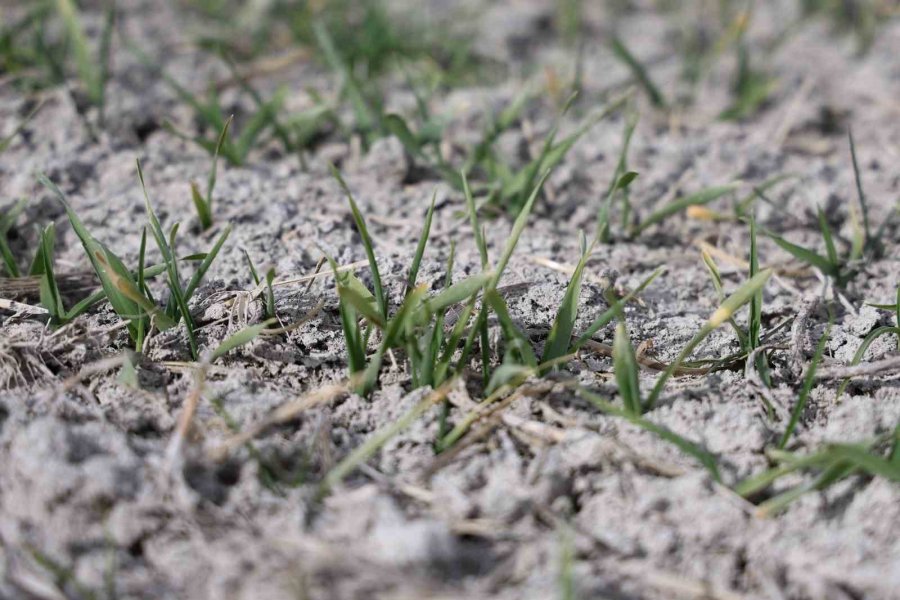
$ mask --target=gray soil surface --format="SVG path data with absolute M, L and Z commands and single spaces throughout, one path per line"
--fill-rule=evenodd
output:
M 152 336 L 139 368 L 140 391 L 121 383 L 117 369 L 93 368 L 131 344 L 117 317 L 106 304 L 58 331 L 35 319 L 3 313 L 0 333 L 0 598 L 561 598 L 564 577 L 573 579 L 577 598 L 657 598 L 890 599 L 900 595 L 900 487 L 882 478 L 853 476 L 826 490 L 804 495 L 778 515 L 765 519 L 727 486 L 769 466 L 763 450 L 779 438 L 828 315 L 818 302 L 825 282 L 770 241 L 760 237 L 761 262 L 790 268 L 766 285 L 763 330 L 793 318 L 771 340 L 785 346 L 773 359 L 775 421 L 767 418 L 758 390 L 736 370 L 672 379 L 650 419 L 702 445 L 719 458 L 723 484 L 677 448 L 618 418 L 603 415 L 555 381 L 531 381 L 484 433 L 449 455 L 434 454 L 439 409 L 427 412 L 320 502 L 318 482 L 337 461 L 421 400 L 400 360 L 388 364 L 372 397 L 334 392 L 225 454 L 226 440 L 266 418 L 272 410 L 345 378 L 346 359 L 332 278 L 276 289 L 278 315 L 287 324 L 324 302 L 314 319 L 285 335 L 259 338 L 212 365 L 190 434 L 174 463 L 166 452 L 193 381 L 183 329 Z M 690 107 L 665 116 L 653 111 L 640 93 L 641 117 L 630 152 L 633 204 L 642 215 L 680 195 L 740 178 L 740 196 L 782 172 L 797 177 L 770 190 L 772 204 L 758 203 L 758 221 L 789 239 L 823 251 L 815 210 L 822 206 L 845 248 L 856 192 L 845 128 L 852 125 L 872 221 L 877 226 L 897 208 L 900 149 L 900 24 L 886 21 L 869 52 L 857 57 L 853 43 L 814 19 L 785 40 L 765 65 L 778 81 L 769 103 L 745 122 L 722 121 L 734 60 L 721 60 Z M 310 151 L 306 168 L 274 147 L 255 150 L 245 167 L 220 166 L 213 232 L 181 235 L 180 255 L 205 251 L 226 221 L 235 228 L 193 305 L 204 350 L 263 313 L 257 300 L 246 315 L 229 315 L 232 292 L 251 289 L 242 249 L 286 278 L 312 273 L 324 250 L 342 264 L 366 259 L 345 199 L 327 170 L 328 161 L 338 163 L 369 222 L 391 303 L 398 305 L 428 202 L 437 188 L 435 225 L 419 278 L 439 288 L 451 240 L 457 244 L 456 277 L 481 269 L 461 195 L 434 176 L 417 174 L 396 138 L 378 140 L 368 151 L 334 134 Z M 92 137 L 65 89 L 45 90 L 46 105 L 0 158 L 2 204 L 23 196 L 31 199 L 11 241 L 23 257 L 35 239 L 35 225 L 57 222 L 57 272 L 86 269 L 85 255 L 60 206 L 35 180 L 42 171 L 61 187 L 93 234 L 133 265 L 145 216 L 133 160 L 140 157 L 151 197 L 164 223 L 196 231 L 188 183 L 206 180 L 210 156 L 159 127 L 163 119 L 195 128 L 191 111 L 124 50 L 113 63 L 107 129 Z M 701 241 L 746 261 L 747 226 L 677 215 L 632 240 L 597 246 L 588 266 L 577 330 L 606 309 L 601 279 L 630 290 L 662 264 L 667 270 L 626 314 L 634 345 L 650 340 L 656 359 L 671 361 L 718 305 L 697 245 Z M 618 114 L 595 125 L 552 174 L 502 282 L 519 285 L 507 298 L 512 316 L 539 349 L 565 290 L 567 276 L 546 263 L 576 264 L 579 229 L 590 233 L 621 148 L 624 117 Z M 433 111 L 449 117 L 448 142 L 465 146 L 525 84 L 571 73 L 574 53 L 546 31 L 555 3 L 511 0 L 497 3 L 431 3 L 433 19 L 452 19 L 455 10 L 477 11 L 475 51 L 505 66 L 502 81 L 454 90 L 433 99 Z M 900 423 L 900 372 L 856 379 L 839 399 L 836 380 L 819 380 L 789 448 L 803 452 L 830 442 L 865 441 Z M 166 1 L 120 1 L 121 36 L 147 49 L 174 77 L 199 92 L 228 72 L 188 43 L 202 24 Z M 884 259 L 867 260 L 837 306 L 824 364 L 847 365 L 868 332 L 894 320 L 863 302 L 892 303 L 900 275 L 898 231 L 886 230 Z M 575 112 L 588 115 L 603 95 L 628 86 L 629 73 L 609 50 L 607 13 L 586 1 L 589 36 L 582 67 L 583 91 Z M 680 71 L 671 46 L 674 23 L 639 3 L 617 25 L 663 89 L 674 90 Z M 513 161 L 550 130 L 559 106 L 542 100 L 499 142 Z M 333 79 L 313 61 L 301 61 L 259 86 L 289 85 L 291 106 L 302 107 L 309 86 L 333 93 Z M 611 360 L 584 351 L 564 371 L 615 400 Z M 748 37 L 762 45 L 799 3 L 760 2 Z M 18 90 L 0 86 L 2 129 L 8 132 L 31 108 Z M 696 357 L 721 357 L 738 350 L 734 333 L 722 327 L 697 350 Z M 485 219 L 491 255 L 496 257 L 510 230 L 510 218 Z M 866 362 L 896 355 L 896 338 L 884 335 L 869 348 Z M 481 397 L 475 380 L 453 388 L 454 404 L 464 407 Z M 741 267 L 719 259 L 728 292 L 747 276 Z M 414 99 L 402 90 L 388 97 L 389 107 L 409 111 Z M 640 382 L 648 392 L 658 373 L 646 370 Z M 595 337 L 611 344 L 611 327 Z M 728 213 L 726 199 L 710 207 Z

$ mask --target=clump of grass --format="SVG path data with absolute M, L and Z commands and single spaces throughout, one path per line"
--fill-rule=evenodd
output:
M 152 207 L 144 185 L 143 173 L 138 162 L 138 175 L 145 198 L 151 233 L 163 257 L 163 264 L 151 269 L 145 266 L 146 228 L 142 233 L 137 272 L 130 271 L 119 257 L 90 234 L 57 186 L 44 176 L 40 176 L 41 183 L 50 189 L 66 210 L 69 221 L 80 240 L 95 272 L 101 282 L 102 290 L 83 300 L 70 310 L 66 310 L 62 302 L 52 267 L 53 229 L 49 226 L 43 233 L 40 247 L 32 268 L 32 274 L 41 276 L 41 300 L 57 323 L 70 321 L 102 298 L 107 298 L 114 311 L 127 323 L 128 330 L 137 351 L 141 350 L 145 338 L 152 325 L 163 331 L 183 321 L 187 332 L 191 354 L 196 361 L 199 355 L 188 303 L 221 249 L 231 230 L 230 225 L 224 229 L 209 252 L 179 259 L 173 249 L 177 241 L 178 223 L 174 225 L 166 235 Z M 157 274 L 165 274 L 170 296 L 166 306 L 158 306 L 146 281 Z M 181 277 L 179 265 L 180 260 L 199 260 L 199 264 L 185 286 Z
M 33 9 L 27 11 L 19 21 L 4 25 L 0 38 L 0 63 L 4 72 L 13 74 L 14 79 L 28 88 L 43 88 L 66 83 L 72 70 L 87 105 L 97 108 L 97 122 L 102 128 L 105 118 L 106 94 L 116 16 L 116 0 L 107 0 L 104 6 L 105 16 L 98 49 L 93 50 L 87 38 L 78 6 L 73 0 L 48 0 L 34 3 Z M 62 37 L 55 34 L 56 29 L 61 29 Z
M 171 327 L 174 323 L 169 316 L 156 305 L 148 295 L 149 290 L 138 282 L 144 279 L 142 274 L 138 273 L 137 277 L 126 268 L 122 260 L 105 245 L 93 238 L 66 200 L 64 195 L 55 184 L 42 175 L 39 181 L 53 192 L 66 211 L 69 221 L 80 240 L 95 272 L 100 280 L 103 291 L 114 311 L 128 323 L 128 330 L 137 350 L 141 349 L 145 335 L 148 330 L 151 316 L 155 317 L 155 325 L 162 330 Z M 45 276 L 50 277 L 51 273 L 46 271 Z
M 432 203 L 407 279 L 407 292 L 401 305 L 393 313 L 388 305 L 375 254 L 374 243 L 349 187 L 337 171 L 333 169 L 333 174 L 345 192 L 369 262 L 373 285 L 371 292 L 352 272 L 339 272 L 333 260 L 342 326 L 348 353 L 348 366 L 355 390 L 362 395 L 370 393 L 376 384 L 386 353 L 394 349 L 407 351 L 415 381 L 423 385 L 440 385 L 452 375 L 454 353 L 463 336 L 478 294 L 493 280 L 494 274 L 490 269 L 451 284 L 448 271 L 443 291 L 431 297 L 427 296 L 425 287 L 416 283 L 419 266 L 427 243 L 433 211 Z M 464 312 L 447 336 L 443 330 L 443 321 L 448 307 L 466 301 Z M 368 356 L 368 342 L 376 329 L 382 338 L 374 355 Z
M 170 229 L 167 237 L 152 206 L 145 184 L 140 162 L 137 162 L 137 170 L 141 186 L 145 199 L 145 207 L 149 221 L 151 233 L 162 256 L 170 297 L 164 313 L 174 325 L 180 321 L 184 323 L 192 356 L 196 361 L 199 356 L 193 321 L 188 305 L 191 298 L 231 232 L 231 226 L 226 226 L 215 242 L 211 250 L 204 254 L 191 257 L 200 262 L 186 286 L 183 282 L 180 271 L 178 258 L 175 253 L 179 224 L 175 223 Z

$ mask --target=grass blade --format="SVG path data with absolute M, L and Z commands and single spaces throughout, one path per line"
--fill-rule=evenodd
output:
M 331 174 L 337 181 L 347 197 L 357 229 L 360 234 L 371 270 L 373 280 L 374 294 L 379 311 L 384 319 L 388 318 L 386 301 L 377 262 L 374 251 L 374 243 L 370 236 L 363 217 L 348 186 L 339 172 L 334 166 L 330 165 Z
M 808 367 L 801 391 L 790 417 L 789 421 L 783 434 L 778 444 L 778 449 L 783 449 L 786 445 L 793 433 L 805 408 L 807 401 L 815 379 L 815 373 L 819 363 L 821 361 L 825 347 L 830 335 L 831 324 L 829 324 L 825 332 L 818 342 L 814 356 Z
M 614 37 L 612 41 L 612 49 L 615 56 L 628 67 L 642 89 L 644 90 L 654 107 L 658 109 L 665 109 L 667 106 L 667 102 L 663 94 L 651 79 L 646 69 L 637 59 L 625 45 L 620 38 Z
M 631 229 L 631 237 L 636 237 L 651 226 L 659 223 L 671 216 L 684 210 L 690 206 L 706 205 L 738 189 L 738 183 L 732 183 L 726 185 L 708 188 L 673 201 L 655 211 L 647 218 Z
M 571 340 L 578 312 L 578 305 L 581 291 L 584 268 L 590 255 L 591 248 L 587 248 L 583 233 L 581 237 L 582 250 L 581 257 L 570 279 L 562 302 L 558 310 L 544 347 L 541 360 L 545 363 L 567 354 L 571 344 Z
M 692 338 L 674 361 L 669 366 L 658 379 L 646 402 L 644 409 L 649 410 L 653 408 L 664 387 L 666 381 L 699 344 L 704 339 L 714 330 L 729 319 L 742 306 L 751 300 L 758 290 L 762 289 L 772 274 L 772 269 L 765 269 L 751 278 L 735 291 L 732 295 L 725 299 L 697 334 Z

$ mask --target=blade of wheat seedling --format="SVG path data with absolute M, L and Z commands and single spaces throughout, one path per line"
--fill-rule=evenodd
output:
M 617 406 L 584 388 L 576 385 L 575 390 L 578 395 L 588 401 L 603 413 L 622 418 L 636 426 L 657 436 L 661 439 L 672 444 L 683 452 L 699 461 L 709 472 L 715 481 L 721 480 L 715 456 L 698 445 L 662 426 L 656 424 L 637 413 L 631 413 Z
M 433 216 L 437 192 L 435 189 L 430 206 L 426 214 L 424 226 L 418 242 L 414 257 L 410 267 L 407 279 L 406 290 L 407 295 L 416 285 L 417 277 L 420 266 L 429 237 Z
M 464 194 L 471 225 L 476 245 L 478 249 L 481 260 L 482 269 L 487 270 L 489 263 L 487 247 L 479 224 L 477 212 L 473 196 L 469 187 L 467 176 L 465 170 L 460 173 L 462 182 Z
M 423 301 L 422 308 L 433 314 L 440 312 L 452 306 L 470 298 L 477 293 L 489 283 L 493 276 L 493 271 L 486 271 L 471 276 L 454 283 L 437 294 Z
M 374 433 L 371 437 L 349 454 L 328 472 L 322 481 L 319 496 L 323 496 L 339 484 L 343 479 L 377 452 L 385 443 L 405 429 L 426 413 L 428 409 L 445 399 L 452 387 L 453 381 L 451 380 L 429 394 L 412 408 L 390 424 Z
M 827 258 L 822 256 L 815 252 L 787 241 L 783 238 L 771 232 L 766 231 L 765 234 L 779 246 L 796 258 L 818 269 L 824 274 L 833 278 L 838 279 L 840 275 L 839 268 Z
M 828 224 L 824 213 L 820 207 L 818 210 L 818 222 L 825 242 L 828 261 L 833 265 L 835 269 L 839 269 L 840 265 L 831 230 Z
M 37 179 L 52 192 L 65 209 L 68 219 L 80 241 L 101 283 L 104 293 L 117 315 L 129 322 L 129 332 L 134 340 L 138 331 L 133 317 L 139 314 L 139 306 L 131 296 L 125 294 L 113 280 L 113 275 L 117 280 L 133 281 L 132 275 L 119 258 L 102 244 L 93 238 L 66 200 L 65 194 L 43 174 Z M 163 315 L 157 324 L 161 330 L 171 327 L 171 321 Z M 143 294 L 137 294 L 144 300 Z M 146 302 L 154 307 L 153 302 Z
M 50 313 L 52 325 L 62 325 L 65 321 L 66 311 L 63 305 L 57 282 L 53 271 L 52 260 L 54 255 L 55 227 L 52 223 L 41 231 L 38 248 L 29 271 L 30 276 L 40 277 L 40 303 Z
M 763 291 L 761 287 L 751 299 L 748 332 L 746 348 L 749 352 L 760 347 L 762 320 Z M 750 245 L 749 278 L 755 277 L 759 272 L 758 250 L 755 211 L 751 210 L 749 219 L 750 233 Z M 767 387 L 771 385 L 767 359 L 764 352 L 760 352 L 757 357 L 755 367 L 763 382 Z M 733 319 L 729 319 L 735 328 Z
M 109 0 L 105 16 L 99 51 L 99 71 L 95 89 L 92 94 L 95 98 L 98 110 L 98 120 L 101 126 L 105 123 L 105 117 L 106 101 L 105 92 L 110 77 L 112 41 L 116 21 L 117 11 L 116 0 Z
M 360 293 L 358 286 L 351 287 L 340 284 L 338 290 L 340 301 L 349 305 L 357 312 L 380 329 L 384 329 L 387 325 L 387 323 L 382 315 L 373 301 L 374 297 L 366 289 L 366 294 Z
M 865 245 L 866 250 L 871 250 L 873 239 L 871 235 L 868 204 L 863 188 L 854 139 L 852 130 L 848 130 L 848 137 L 855 182 L 857 192 L 863 219 L 863 226 L 865 234 Z
M 255 339 L 268 327 L 275 321 L 271 320 L 254 325 L 246 327 L 228 337 L 217 346 L 210 355 L 208 361 L 210 363 L 214 362 L 219 358 L 238 347 L 245 345 Z
M 370 267 L 372 275 L 374 292 L 379 311 L 384 319 L 387 319 L 387 306 L 377 262 L 374 251 L 374 244 L 368 232 L 365 221 L 356 203 L 351 191 L 338 170 L 332 165 L 330 165 L 331 174 L 337 181 L 344 192 L 350 204 L 352 215 L 358 231 L 361 237 Z
M 190 300 L 207 272 L 217 257 L 223 245 L 230 235 L 232 230 L 232 225 L 228 224 L 222 231 L 211 249 L 207 252 L 195 271 L 184 290 L 184 296 L 186 300 Z
M 654 107 L 658 109 L 665 109 L 667 105 L 667 101 L 662 93 L 652 80 L 644 66 L 639 62 L 625 45 L 619 37 L 614 37 L 612 41 L 612 48 L 615 56 L 627 66 L 636 80 L 647 95 Z
M 522 234 L 526 225 L 535 201 L 551 171 L 547 171 L 542 175 L 533 188 L 532 192 L 520 211 L 514 222 L 513 227 L 508 237 L 503 251 L 495 269 L 494 278 L 489 286 L 492 290 L 496 288 Z
M 655 211 L 649 216 L 633 227 L 630 233 L 630 237 L 636 237 L 648 228 L 663 221 L 669 217 L 682 211 L 691 206 L 698 206 L 708 204 L 734 191 L 738 188 L 737 182 L 726 185 L 708 188 L 673 201 Z
M 819 363 L 822 358 L 826 344 L 830 336 L 831 323 L 830 322 L 825 332 L 818 342 L 814 356 L 808 367 L 801 391 L 784 432 L 779 442 L 778 446 L 779 450 L 784 448 L 792 435 L 800 419 L 804 410 L 815 379 L 815 373 Z
M 358 126 L 363 130 L 381 129 L 378 119 L 378 114 L 367 100 L 358 81 L 345 61 L 336 48 L 332 37 L 322 21 L 317 20 L 312 24 L 317 41 L 330 68 L 340 75 L 344 88 L 348 95 L 356 117 Z
M 640 415 L 642 411 L 639 382 L 639 369 L 633 348 L 623 318 L 616 326 L 613 348 L 613 367 L 619 393 L 622 399 L 626 412 L 633 415 Z
M 716 293 L 718 302 L 721 303 L 725 298 L 722 277 L 715 262 L 706 250 L 701 250 L 701 256 L 711 276 Z M 734 331 L 738 339 L 741 348 L 746 351 L 749 347 L 748 334 L 743 331 L 738 325 L 733 318 L 729 318 L 728 322 Z M 751 254 L 754 252 L 751 247 Z
M 603 327 L 613 320 L 621 310 L 623 310 L 626 304 L 635 298 L 666 269 L 662 266 L 656 270 L 635 289 L 619 300 L 603 313 L 595 319 L 592 323 L 570 348 L 570 353 L 575 353 L 594 335 Z
M 870 332 L 864 339 L 850 363 L 851 366 L 859 365 L 861 361 L 870 345 L 878 338 L 884 335 L 895 334 L 900 340 L 900 327 L 892 326 L 882 326 Z M 840 385 L 837 392 L 836 397 L 840 398 L 843 394 L 851 378 L 845 378 Z
M 340 300 L 339 290 L 341 286 L 350 288 L 354 285 L 351 280 L 349 271 L 340 271 L 336 262 L 331 256 L 325 255 L 332 269 L 335 281 L 335 288 L 338 292 L 339 302 L 339 311 L 348 357 L 348 368 L 351 375 L 362 371 L 366 364 L 366 347 L 358 321 L 358 314 L 351 304 Z M 359 287 L 365 290 L 365 286 L 359 281 Z
M 741 286 L 719 306 L 699 332 L 691 339 L 679 355 L 669 366 L 658 379 L 645 404 L 644 411 L 652 409 L 663 389 L 666 381 L 701 342 L 713 331 L 728 320 L 741 307 L 750 301 L 755 293 L 765 285 L 772 273 L 772 269 L 765 269 L 751 278 Z
M 581 257 L 570 279 L 562 302 L 558 310 L 544 347 L 541 361 L 546 362 L 567 354 L 571 343 L 572 335 L 577 317 L 584 269 L 591 250 L 587 245 L 583 233 L 581 233 Z
M 100 99 L 97 94 L 97 89 L 102 83 L 89 47 L 88 41 L 83 29 L 77 8 L 73 0 L 56 0 L 57 11 L 62 21 L 73 52 L 76 69 L 81 80 L 93 104 L 99 105 Z

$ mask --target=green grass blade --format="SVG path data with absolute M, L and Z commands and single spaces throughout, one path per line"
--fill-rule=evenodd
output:
M 423 307 L 433 314 L 444 310 L 455 304 L 471 298 L 487 285 L 493 276 L 492 271 L 486 271 L 463 279 L 451 285 L 432 297 L 423 302 Z
M 544 347 L 542 354 L 542 361 L 546 363 L 567 354 L 571 344 L 571 340 L 578 312 L 578 307 L 582 284 L 583 275 L 586 263 L 590 255 L 591 248 L 587 247 L 582 233 L 582 250 L 581 257 L 568 283 L 563 300 L 558 310 Z
M 461 171 L 461 177 L 466 203 L 476 245 L 480 255 L 482 269 L 488 269 L 489 263 L 487 247 L 479 224 L 476 205 L 468 183 L 468 179 L 465 171 Z
M 521 235 L 524 230 L 536 198 L 539 194 L 546 180 L 549 175 L 549 171 L 543 174 L 534 187 L 528 199 L 520 211 L 515 221 L 495 270 L 494 277 L 488 287 L 495 290 L 497 286 L 517 244 Z
M 222 247 L 232 231 L 232 227 L 229 223 L 223 230 L 210 250 L 206 254 L 189 281 L 184 291 L 185 300 L 190 300 L 214 261 L 217 257 Z
M 737 182 L 726 185 L 708 188 L 687 196 L 678 199 L 667 204 L 654 212 L 631 230 L 631 237 L 636 237 L 650 227 L 663 221 L 669 217 L 682 211 L 689 207 L 708 204 L 736 190 L 738 186 Z
M 665 271 L 664 267 L 661 267 L 656 270 L 635 289 L 627 294 L 594 320 L 591 324 L 579 337 L 570 349 L 569 353 L 575 353 L 594 335 L 603 327 L 612 321 L 624 308 L 626 304 L 635 298 L 661 274 Z
M 639 367 L 635 355 L 624 321 L 620 321 L 616 328 L 613 347 L 613 366 L 619 393 L 622 398 L 626 412 L 633 415 L 640 415 L 642 411 L 639 382 Z
M 794 244 L 775 234 L 767 231 L 765 234 L 783 249 L 798 259 L 818 269 L 824 274 L 832 277 L 836 279 L 840 276 L 839 268 L 827 258 L 822 256 L 815 252 L 798 245 Z
M 868 250 L 872 249 L 871 246 L 873 242 L 870 225 L 868 203 L 863 188 L 861 176 L 857 156 L 856 148 L 853 135 L 851 129 L 848 134 L 855 183 L 863 219 L 863 224 L 865 235 L 865 242 L 864 247 Z
M 416 287 L 418 272 L 430 234 L 437 192 L 435 189 L 430 206 L 426 214 L 425 221 L 409 271 L 407 279 L 406 291 L 407 295 L 412 289 Z
M 653 408 L 661 393 L 667 380 L 700 343 L 713 331 L 722 324 L 728 321 L 739 308 L 750 301 L 755 294 L 763 287 L 772 274 L 772 269 L 765 269 L 752 277 L 721 303 L 698 333 L 692 338 L 678 356 L 668 367 L 658 379 L 645 404 L 645 411 Z
M 348 186 L 339 172 L 334 166 L 330 164 L 331 174 L 337 181 L 344 192 L 349 202 L 353 218 L 362 240 L 369 264 L 373 280 L 374 293 L 379 311 L 385 321 L 388 317 L 387 304 L 374 251 L 374 243 L 370 236 L 364 219 Z
M 219 344 L 210 355 L 208 362 L 212 363 L 234 349 L 247 344 L 256 338 L 265 331 L 272 321 L 268 321 L 258 324 L 246 327 L 228 337 Z
M 628 67 L 637 82 L 647 95 L 654 107 L 661 109 L 667 108 L 667 102 L 663 94 L 651 79 L 646 69 L 637 59 L 618 37 L 614 37 L 612 41 L 612 49 L 615 56 Z
M 778 449 L 783 449 L 787 444 L 795 429 L 806 406 L 809 394 L 815 380 L 815 373 L 824 353 L 825 347 L 830 335 L 831 324 L 830 323 L 825 332 L 818 342 L 815 353 L 811 362 L 807 368 L 806 374 L 800 394 L 792 412 L 788 423 L 784 432 L 778 444 Z
M 93 104 L 99 105 L 102 99 L 102 82 L 89 48 L 88 42 L 82 26 L 78 10 L 73 0 L 56 0 L 57 11 L 62 21 L 69 41 L 71 45 L 77 72 Z
M 578 395 L 588 401 L 604 413 L 623 418 L 638 427 L 656 435 L 661 439 L 672 444 L 683 452 L 699 461 L 708 471 L 716 482 L 721 480 L 715 456 L 700 446 L 662 426 L 656 424 L 638 414 L 630 413 L 582 387 L 578 386 L 576 390 Z

